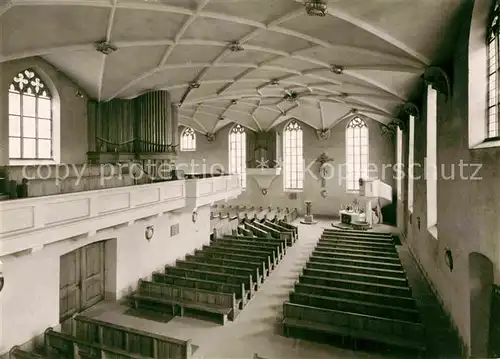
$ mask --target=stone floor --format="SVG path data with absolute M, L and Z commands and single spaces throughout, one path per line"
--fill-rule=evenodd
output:
M 192 339 L 193 344 L 200 346 L 193 357 L 201 359 L 251 359 L 256 352 L 260 358 L 273 359 L 312 358 L 316 359 L 337 358 L 347 359 L 352 358 L 412 358 L 412 355 L 393 352 L 381 353 L 354 351 L 329 345 L 298 339 L 287 338 L 281 335 L 282 306 L 319 238 L 324 228 L 331 228 L 331 221 L 320 220 L 317 224 L 311 226 L 299 224 L 299 241 L 288 252 L 286 256 L 234 322 L 230 322 L 224 326 L 188 317 L 176 317 L 167 323 L 161 323 L 122 314 L 127 308 L 114 303 L 102 303 L 88 310 L 85 314 L 104 320 L 182 339 Z M 403 264 L 407 269 L 410 283 L 416 293 L 419 307 L 426 313 L 422 313 L 424 324 L 431 329 L 429 333 L 431 358 L 457 358 L 456 344 L 451 333 L 445 316 L 431 292 L 405 248 L 400 247 Z M 394 232 L 394 228 L 386 226 L 377 226 L 376 231 Z

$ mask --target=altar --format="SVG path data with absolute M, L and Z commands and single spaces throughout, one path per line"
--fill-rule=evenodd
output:
M 339 216 L 342 224 L 351 224 L 357 222 L 361 222 L 365 221 L 365 217 L 364 214 L 353 211 L 341 210 L 339 212 Z

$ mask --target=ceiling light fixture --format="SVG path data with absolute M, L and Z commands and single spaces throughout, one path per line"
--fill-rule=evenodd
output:
M 279 80 L 275 79 L 271 80 L 271 85 L 274 85 L 275 86 L 280 84 Z
M 290 102 L 294 102 L 296 101 L 298 97 L 298 93 L 293 91 L 292 92 L 288 92 L 284 95 L 283 99 Z
M 118 48 L 114 45 L 111 43 L 104 40 L 102 40 L 95 43 L 95 47 L 97 51 L 103 53 L 104 55 L 108 55 L 118 50 Z
M 312 16 L 316 16 L 323 17 L 326 15 L 327 11 L 327 6 L 325 1 L 323 0 L 310 0 L 305 2 L 305 6 L 307 15 Z
M 342 66 L 334 65 L 333 65 L 330 70 L 333 73 L 339 75 L 343 73 L 344 72 L 344 68 Z
M 237 101 L 238 100 L 235 99 L 231 100 L 231 104 L 234 105 L 238 104 L 237 103 Z
M 236 52 L 243 51 L 244 49 L 241 44 L 237 42 L 234 42 L 229 45 L 229 49 L 234 52 Z
M 200 87 L 200 84 L 197 82 L 193 82 L 189 83 L 189 88 L 194 89 L 196 89 Z
M 78 88 L 75 95 L 76 95 L 76 97 L 80 98 L 84 98 L 84 95 Z
M 223 117 L 222 115 L 218 117 L 218 120 L 221 121 L 225 120 L 224 115 Z

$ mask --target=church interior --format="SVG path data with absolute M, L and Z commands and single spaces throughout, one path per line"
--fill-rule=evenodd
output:
M 500 92 L 500 0 L 101 0 L 0 0 L 0 359 L 84 359 L 479 358 L 500 357 Z

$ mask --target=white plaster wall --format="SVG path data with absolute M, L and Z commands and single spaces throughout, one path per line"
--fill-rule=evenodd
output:
M 321 197 L 321 182 L 306 171 L 304 181 L 304 190 L 299 192 L 296 200 L 290 200 L 283 190 L 283 176 L 276 177 L 268 190 L 268 194 L 264 196 L 253 179 L 249 176 L 247 180 L 247 189 L 233 202 L 238 203 L 245 203 L 257 206 L 268 206 L 297 207 L 300 212 L 304 210 L 304 200 L 313 200 L 313 214 L 320 215 L 338 216 L 338 212 L 342 204 L 351 203 L 357 196 L 346 193 L 346 185 L 343 177 L 336 174 L 329 179 L 326 186 L 329 194 L 327 198 Z M 302 122 L 303 134 L 303 142 L 304 157 L 306 165 L 315 161 L 323 152 L 334 160 L 333 164 L 335 168 L 345 165 L 346 147 L 346 140 L 345 129 L 348 121 L 343 121 L 332 128 L 330 139 L 322 141 L 318 140 L 315 130 Z M 384 178 L 384 182 L 392 186 L 394 191 L 396 190 L 392 166 L 395 162 L 395 152 L 393 140 L 382 135 L 379 123 L 368 119 L 366 121 L 369 128 L 369 162 L 373 164 L 374 171 L 370 173 L 372 177 Z M 203 136 L 197 134 L 197 152 L 180 152 L 178 163 L 187 162 L 193 160 L 197 163 L 202 163 L 204 158 L 206 164 L 221 163 L 227 167 L 228 159 L 228 126 L 219 132 L 215 143 L 209 145 Z M 311 172 L 319 178 L 319 165 L 314 163 L 311 167 Z M 281 133 L 287 121 L 275 128 Z M 385 163 L 386 169 L 382 168 Z M 252 155 L 247 153 L 247 157 Z
M 87 99 L 75 96 L 78 88 L 67 76 L 39 57 L 6 62 L 0 65 L 0 83 L 0 165 L 8 165 L 8 90 L 14 76 L 25 69 L 32 68 L 40 73 L 40 76 L 48 77 L 56 88 L 59 95 L 60 107 L 60 135 L 61 163 L 78 164 L 86 162 L 87 142 Z
M 0 296 L 0 306 L 4 312 L 0 323 L 5 329 L 0 340 L 0 354 L 7 352 L 12 346 L 21 344 L 42 333 L 47 327 L 59 324 L 59 276 L 60 256 L 78 248 L 97 241 L 116 238 L 116 263 L 107 263 L 107 273 L 117 277 L 106 280 L 113 288 L 106 288 L 107 294 L 120 299 L 137 287 L 138 279 L 150 276 L 153 271 L 160 269 L 166 264 L 172 264 L 178 259 L 209 242 L 209 231 L 210 225 L 209 206 L 198 208 L 198 218 L 196 223 L 192 222 L 191 212 L 177 213 L 168 213 L 153 220 L 137 222 L 131 226 L 101 232 L 90 238 L 78 241 L 65 240 L 46 247 L 35 253 L 18 257 L 11 256 L 2 258 L 6 284 Z M 144 236 L 145 227 L 154 225 L 155 231 L 153 239 L 148 242 Z M 180 223 L 180 233 L 176 236 L 170 238 L 170 224 Z M 112 258 L 112 254 L 108 253 L 105 257 Z M 110 273 L 116 268 L 116 273 Z
M 484 126 L 486 115 L 485 111 L 480 111 L 473 118 L 469 118 L 469 101 L 478 104 L 476 91 L 469 92 L 468 73 L 475 65 L 468 62 L 469 37 L 472 10 L 470 6 L 463 21 L 454 56 L 452 77 L 454 81 L 452 88 L 453 96 L 446 102 L 443 94 L 438 97 L 438 139 L 437 143 L 438 165 L 445 165 L 446 175 L 450 175 L 452 166 L 455 166 L 455 179 L 438 179 L 438 216 L 437 220 L 438 240 L 428 233 L 426 215 L 426 183 L 424 179 L 415 180 L 414 209 L 412 224 L 408 223 L 408 242 L 438 294 L 446 311 L 450 314 L 466 347 L 470 342 L 469 253 L 476 252 L 483 254 L 493 262 L 495 274 L 495 282 L 500 284 L 500 223 L 498 216 L 500 212 L 500 148 L 469 150 L 468 125 L 470 120 L 476 126 Z M 424 116 L 415 122 L 415 162 L 423 163 L 426 153 L 426 123 L 425 106 L 420 112 Z M 471 180 L 476 167 L 464 167 L 461 177 L 459 166 L 461 161 L 466 164 L 479 164 L 481 168 L 479 174 L 481 180 Z M 451 272 L 445 261 L 445 251 L 448 247 L 453 252 L 454 268 Z M 490 1 L 475 1 L 482 7 L 489 8 Z M 471 36 L 472 41 L 479 41 L 479 36 Z M 480 44 L 473 44 L 472 48 L 477 48 Z M 475 76 L 486 76 L 480 72 Z

